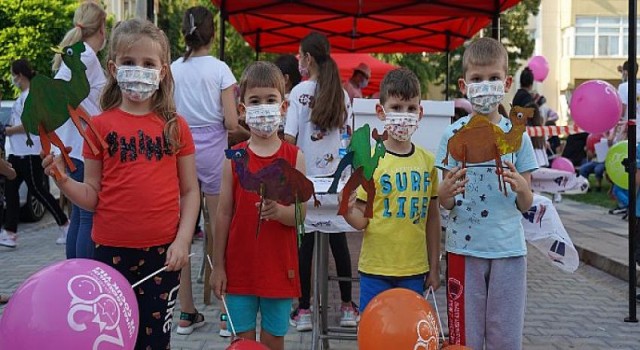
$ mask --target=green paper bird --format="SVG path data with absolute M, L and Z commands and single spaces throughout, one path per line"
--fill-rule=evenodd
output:
M 24 110 L 21 116 L 21 120 L 27 135 L 27 146 L 33 146 L 31 134 L 40 136 L 43 154 L 50 154 L 52 144 L 59 148 L 66 164 L 72 172 L 76 169 L 69 157 L 66 147 L 54 131 L 61 126 L 71 117 L 81 136 L 85 139 L 94 154 L 100 153 L 95 145 L 87 139 L 84 127 L 80 121 L 84 121 L 95 135 L 99 136 L 95 128 L 90 121 L 90 117 L 80 104 L 89 95 L 90 87 L 86 74 L 86 67 L 81 60 L 81 55 L 85 50 L 85 43 L 81 41 L 62 49 L 52 48 L 54 52 L 62 55 L 62 59 L 72 73 L 71 79 L 67 81 L 60 79 L 53 79 L 43 75 L 36 75 L 31 81 L 30 90 L 25 103 Z M 61 174 L 55 169 L 54 176 L 57 180 L 61 180 Z M 107 148 L 106 143 L 98 137 L 102 147 Z

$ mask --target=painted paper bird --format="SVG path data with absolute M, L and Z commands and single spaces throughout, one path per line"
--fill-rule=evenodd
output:
M 301 237 L 304 233 L 304 219 L 301 214 L 301 204 L 307 202 L 313 195 L 315 208 L 321 205 L 316 197 L 313 182 L 308 179 L 305 175 L 292 166 L 284 159 L 280 158 L 275 160 L 270 164 L 253 174 L 248 168 L 249 155 L 246 149 L 239 149 L 229 149 L 225 150 L 225 156 L 233 161 L 235 165 L 235 170 L 242 188 L 248 191 L 256 193 L 261 197 L 259 214 L 261 212 L 264 199 L 273 200 L 284 205 L 295 205 L 295 214 L 296 228 L 298 235 L 298 245 L 301 241 Z M 256 237 L 260 230 L 260 218 L 259 216 Z
M 97 132 L 90 121 L 90 117 L 80 104 L 89 95 L 90 87 L 86 74 L 86 67 L 81 60 L 81 55 L 85 50 L 85 43 L 81 41 L 61 49 L 52 49 L 53 51 L 62 55 L 62 59 L 72 73 L 71 79 L 67 81 L 60 79 L 53 79 L 43 75 L 36 75 L 31 81 L 30 90 L 26 100 L 21 119 L 27 135 L 27 145 L 32 146 L 31 134 L 40 136 L 43 152 L 46 154 L 50 153 L 52 144 L 59 148 L 65 162 L 71 171 L 75 171 L 75 167 L 71 161 L 65 146 L 54 131 L 61 126 L 71 117 L 81 136 L 85 139 L 94 154 L 99 154 L 97 147 L 87 139 L 84 127 L 80 121 L 84 121 L 92 132 L 97 136 Z M 61 174 L 54 169 L 54 177 L 60 180 Z M 105 149 L 107 146 L 105 141 L 98 138 Z

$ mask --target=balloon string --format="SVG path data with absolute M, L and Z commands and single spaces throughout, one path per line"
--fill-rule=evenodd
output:
M 147 280 L 165 270 L 169 267 L 167 266 L 165 266 L 161 268 L 148 275 L 141 280 L 132 285 L 132 289 L 135 288 Z M 195 253 L 191 253 L 188 257 L 192 257 Z
M 221 299 L 223 303 L 224 308 L 225 308 L 230 327 L 234 338 L 238 337 L 237 336 L 232 320 L 230 316 L 229 310 L 226 303 L 225 296 L 224 294 L 221 294 Z M 207 259 L 211 269 L 213 270 L 214 269 L 212 261 L 209 255 L 207 253 Z
M 432 286 L 430 286 L 425 296 L 426 301 L 431 293 L 433 301 L 438 320 L 441 335 L 443 343 L 445 341 L 445 337 L 444 335 L 443 328 L 440 315 L 438 309 L 435 293 Z

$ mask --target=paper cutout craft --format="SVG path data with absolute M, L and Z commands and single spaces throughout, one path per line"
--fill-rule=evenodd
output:
M 83 100 L 89 96 L 90 87 L 86 74 L 86 67 L 81 60 L 81 55 L 85 50 L 84 42 L 79 42 L 61 49 L 51 49 L 60 54 L 64 62 L 71 71 L 72 75 L 68 82 L 61 79 L 53 79 L 41 74 L 35 76 L 31 81 L 30 90 L 26 100 L 21 120 L 26 132 L 28 146 L 34 146 L 30 134 L 39 135 L 44 154 L 50 154 L 52 144 L 59 148 L 67 166 L 72 172 L 76 169 L 68 155 L 65 146 L 56 133 L 56 129 L 61 126 L 71 117 L 81 136 L 85 139 L 94 154 L 100 153 L 95 145 L 87 138 L 84 127 L 80 121 L 84 121 L 92 132 L 97 136 L 97 132 L 90 121 L 90 117 L 80 105 Z M 57 180 L 61 180 L 61 174 L 54 168 L 54 176 Z M 107 144 L 98 137 L 103 148 L 107 148 Z
M 225 156 L 233 162 L 235 166 L 235 170 L 240 184 L 242 188 L 248 191 L 256 193 L 261 196 L 260 209 L 258 215 L 258 223 L 256 233 L 257 237 L 259 233 L 261 224 L 260 214 L 264 199 L 270 199 L 284 205 L 295 205 L 295 219 L 299 245 L 304 234 L 304 218 L 301 214 L 301 204 L 307 202 L 313 195 L 315 208 L 321 205 L 315 195 L 313 183 L 303 174 L 295 168 L 290 165 L 285 159 L 279 158 L 257 172 L 253 174 L 248 168 L 249 155 L 246 149 L 239 149 L 229 149 L 225 150 Z
M 448 158 L 449 154 L 457 161 L 462 163 L 460 168 L 466 168 L 467 163 L 480 163 L 495 160 L 496 171 L 500 191 L 504 191 L 505 197 L 507 193 L 506 183 L 503 177 L 503 168 L 501 156 L 520 150 L 523 134 L 526 129 L 526 121 L 533 117 L 534 109 L 517 106 L 512 106 L 509 116 L 512 126 L 506 134 L 499 126 L 492 123 L 487 116 L 477 114 L 471 117 L 468 123 L 458 130 L 454 130 L 454 134 L 449 140 L 447 146 L 447 152 L 442 162 L 443 165 L 448 165 Z
M 383 141 L 387 140 L 388 134 L 386 130 L 381 136 L 375 128 L 370 133 L 370 127 L 367 123 L 354 131 L 351 141 L 347 149 L 347 153 L 341 160 L 333 176 L 333 181 L 327 193 L 336 193 L 337 187 L 342 173 L 349 164 L 354 171 L 345 185 L 342 191 L 342 197 L 337 215 L 345 215 L 348 211 L 348 200 L 351 193 L 361 184 L 367 194 L 367 199 L 364 216 L 370 219 L 373 215 L 373 203 L 375 196 L 375 184 L 373 180 L 373 174 L 379 163 L 379 159 L 385 155 L 386 150 Z M 376 141 L 374 152 L 371 152 L 371 145 L 369 135 Z

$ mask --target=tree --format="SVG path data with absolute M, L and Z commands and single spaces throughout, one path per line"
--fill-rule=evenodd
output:
M 11 85 L 10 65 L 14 60 L 22 58 L 29 60 L 35 70 L 41 74 L 52 75 L 51 66 L 53 53 L 49 48 L 57 46 L 65 34 L 73 26 L 73 14 L 78 2 L 74 0 L 0 0 L 0 41 L 2 45 L 0 52 L 0 88 L 5 99 L 16 98 L 19 91 Z
M 530 15 L 538 15 L 540 0 L 524 0 L 500 15 L 501 41 L 507 49 L 509 57 L 509 74 L 514 74 L 522 62 L 532 56 L 535 42 L 527 30 L 526 24 Z M 414 71 L 422 83 L 423 93 L 428 82 L 443 86 L 443 95 L 445 91 L 445 87 L 447 57 L 446 53 L 431 53 L 426 55 L 416 54 L 404 54 L 380 55 L 381 59 L 406 67 Z M 450 68 L 449 97 L 460 97 L 457 81 L 462 75 L 462 69 L 461 60 L 466 44 L 450 52 Z M 491 31 L 490 26 L 482 30 L 481 35 L 490 37 Z

